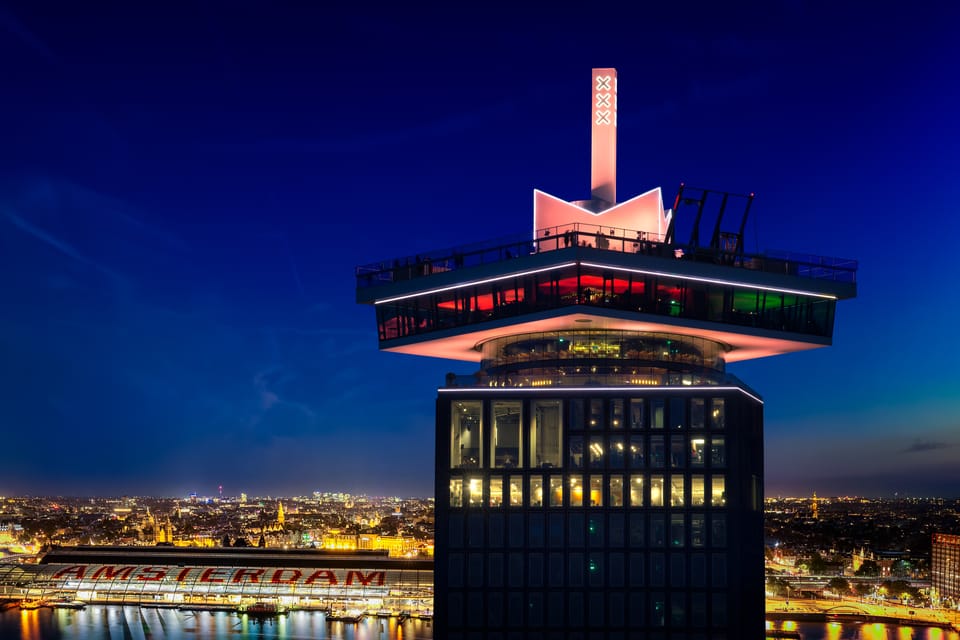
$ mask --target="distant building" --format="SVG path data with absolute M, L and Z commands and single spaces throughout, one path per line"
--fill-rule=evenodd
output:
M 940 598 L 948 598 L 956 601 L 960 600 L 960 535 L 954 535 L 939 533 L 934 533 L 932 543 L 932 585 L 936 590 Z
M 535 190 L 533 231 L 513 240 L 464 238 L 463 246 L 357 268 L 357 301 L 375 306 L 380 348 L 388 351 L 471 362 L 480 366 L 471 376 L 448 375 L 436 404 L 436 635 L 447 640 L 521 638 L 762 638 L 764 631 L 763 475 L 763 402 L 756 392 L 724 370 L 728 363 L 831 345 L 836 301 L 856 295 L 855 262 L 805 256 L 745 254 L 743 235 L 753 197 L 682 187 L 671 210 L 664 207 L 659 187 L 618 204 L 615 185 L 617 80 L 615 69 L 593 69 L 591 199 L 571 202 Z M 685 207 L 691 240 L 678 241 L 675 220 L 679 207 Z M 712 218 L 699 235 L 705 208 Z M 721 230 L 733 218 L 736 231 Z

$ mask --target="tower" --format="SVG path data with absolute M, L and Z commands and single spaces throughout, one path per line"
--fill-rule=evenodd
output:
M 725 370 L 727 363 L 830 345 L 836 301 L 856 295 L 855 262 L 744 253 L 743 233 L 753 197 L 682 187 L 671 210 L 664 208 L 659 187 L 620 203 L 616 199 L 617 74 L 614 69 L 593 69 L 591 103 L 592 151 L 591 198 L 572 202 L 535 190 L 533 231 L 510 242 L 500 240 L 357 268 L 357 300 L 375 306 L 380 349 L 478 363 L 479 371 L 469 377 L 449 374 L 436 399 L 436 474 L 435 629 L 444 638 L 762 637 L 764 630 L 762 400 L 758 394 Z M 681 207 L 695 217 L 689 242 L 679 242 L 675 223 Z M 704 213 L 720 201 L 709 242 L 699 240 Z M 724 215 L 740 207 L 738 230 L 723 231 Z

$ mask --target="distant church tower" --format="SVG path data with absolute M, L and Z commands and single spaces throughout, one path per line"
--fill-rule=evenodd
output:
M 816 493 L 814 490 L 812 501 L 812 517 L 815 521 L 819 519 L 818 504 L 818 498 Z
M 282 529 L 285 522 L 285 516 L 283 507 L 282 502 L 278 502 L 277 523 Z

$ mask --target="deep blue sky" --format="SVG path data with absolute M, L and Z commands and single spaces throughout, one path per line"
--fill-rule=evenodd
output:
M 960 495 L 960 349 L 956 339 L 960 165 L 957 12 L 944 2 L 836 8 L 830 3 L 763 3 L 752 9 L 646 8 L 602 16 L 598 2 L 570 8 L 448 3 L 439 8 L 355 3 L 153 3 L 46 5 L 26 2 L 0 5 L 0 429 L 3 440 L 0 494 L 215 494 L 290 494 L 322 489 L 427 495 L 432 491 L 433 399 L 446 371 L 471 372 L 469 365 L 377 352 L 373 309 L 353 303 L 355 265 L 529 230 L 534 187 L 571 200 L 589 195 L 589 68 L 614 65 L 619 71 L 619 198 L 660 186 L 670 202 L 679 183 L 756 194 L 747 249 L 782 249 L 859 259 L 859 298 L 840 304 L 834 347 L 729 367 L 765 396 L 767 494 Z

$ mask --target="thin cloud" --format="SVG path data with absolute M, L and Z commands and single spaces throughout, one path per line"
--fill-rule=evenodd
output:
M 918 438 L 909 446 L 901 450 L 902 453 L 907 453 L 922 452 L 942 449 L 951 448 L 957 445 L 950 443 L 929 441 Z
M 63 254 L 81 263 L 92 266 L 113 278 L 117 280 L 123 280 L 121 275 L 87 257 L 70 244 L 63 240 L 33 225 L 23 218 L 7 210 L 4 214 L 11 223 L 22 231 L 47 244 Z

